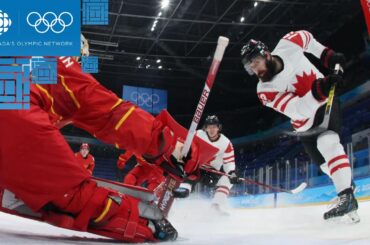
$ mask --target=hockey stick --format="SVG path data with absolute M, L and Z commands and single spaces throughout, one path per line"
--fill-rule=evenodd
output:
M 198 125 L 203 112 L 216 76 L 219 66 L 224 54 L 224 52 L 229 42 L 228 38 L 220 36 L 218 39 L 218 43 L 216 49 L 212 63 L 206 80 L 205 85 L 196 109 L 193 119 L 181 152 L 181 156 L 187 156 Z M 165 190 L 159 200 L 158 205 L 164 216 L 167 217 L 170 209 L 174 200 L 173 190 L 180 186 L 181 181 L 170 176 L 169 174 L 163 187 Z
M 204 88 L 197 106 L 191 125 L 182 150 L 182 156 L 186 156 L 188 153 L 198 125 L 204 110 L 207 101 L 215 79 L 218 69 L 223 57 L 225 49 L 228 46 L 229 40 L 228 38 L 221 36 L 218 38 L 218 42 L 212 63 L 206 80 Z
M 284 132 L 287 134 L 293 136 L 309 136 L 319 134 L 327 130 L 329 126 L 330 117 L 331 113 L 334 96 L 335 94 L 336 84 L 333 84 L 330 89 L 329 94 L 326 105 L 324 117 L 322 123 L 316 127 L 303 132 L 291 131 Z M 339 65 L 341 64 L 335 64 L 334 74 L 342 74 L 343 72 L 343 68 Z
M 250 184 L 261 186 L 267 189 L 270 189 L 276 192 L 283 192 L 291 194 L 296 194 L 302 191 L 307 187 L 307 183 L 305 182 L 301 183 L 298 187 L 295 188 L 290 190 L 282 188 L 276 187 L 258 182 L 250 179 L 244 178 L 237 178 L 241 181 Z M 230 177 L 230 175 L 212 168 L 208 167 L 205 165 L 204 164 L 201 168 L 202 170 L 224 176 Z

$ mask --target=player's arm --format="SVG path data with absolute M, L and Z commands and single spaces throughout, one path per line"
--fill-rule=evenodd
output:
M 229 142 L 227 147 L 223 155 L 223 169 L 226 174 L 228 174 L 233 171 L 235 171 L 235 156 L 233 146 L 231 142 Z
M 186 137 L 187 130 L 180 125 L 170 116 L 168 112 L 164 111 L 155 118 L 147 112 L 131 103 L 120 99 L 112 92 L 101 85 L 89 74 L 83 73 L 79 64 L 73 61 L 68 68 L 59 58 L 58 69 L 58 74 L 61 78 L 61 82 L 65 88 L 66 93 L 62 96 L 70 96 L 77 109 L 73 115 L 72 120 L 74 125 L 85 130 L 103 142 L 114 145 L 118 148 L 132 151 L 136 154 L 144 156 L 148 161 L 159 165 L 172 175 L 183 177 L 184 172 L 191 173 L 197 170 L 200 162 L 208 161 L 208 158 L 212 156 L 216 149 L 197 137 L 192 142 L 190 158 L 181 159 L 181 141 L 177 139 L 182 139 Z M 183 169 L 179 167 L 180 165 L 185 167 Z
M 93 171 L 95 167 L 95 160 L 93 156 L 92 159 L 92 160 L 89 165 L 87 169 L 90 174 L 92 175 Z
M 303 52 L 307 52 L 312 54 L 321 60 L 323 64 L 326 68 L 334 69 L 335 64 L 339 63 L 343 67 L 345 63 L 345 58 L 343 54 L 334 52 L 333 50 L 323 45 L 316 40 L 310 32 L 303 30 L 291 32 L 285 35 L 282 39 L 286 40 L 298 47 L 302 49 Z
M 231 142 L 229 142 L 227 147 L 223 155 L 223 171 L 229 175 L 230 183 L 232 184 L 236 184 L 240 183 L 239 177 L 237 175 L 235 169 L 236 171 L 235 162 L 235 155 L 233 146 Z
M 235 155 L 233 146 L 231 142 L 229 142 L 227 147 L 223 155 L 223 163 L 222 167 L 225 173 L 229 175 L 230 183 L 232 184 L 236 184 L 240 183 L 239 178 L 236 173 L 235 160 Z
M 123 169 L 125 166 L 127 162 L 134 154 L 133 152 L 129 151 L 126 150 L 126 152 L 122 154 L 120 154 L 120 155 L 117 162 L 117 166 L 119 169 Z

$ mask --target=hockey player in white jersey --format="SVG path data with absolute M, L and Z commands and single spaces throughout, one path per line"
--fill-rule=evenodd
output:
M 225 135 L 221 133 L 222 125 L 216 115 L 209 115 L 205 120 L 204 124 L 203 129 L 197 131 L 196 135 L 200 138 L 217 148 L 218 150 L 217 154 L 214 157 L 208 164 L 210 167 L 219 171 L 223 171 L 231 177 L 221 176 L 204 171 L 202 171 L 201 176 L 201 182 L 210 186 L 214 186 L 215 190 L 214 196 L 212 200 L 212 206 L 214 209 L 222 214 L 226 214 L 224 206 L 225 207 L 230 190 L 234 184 L 239 183 L 239 179 L 235 171 L 235 158 L 233 146 L 229 139 Z
M 224 208 L 226 204 L 230 191 L 231 187 L 238 182 L 238 178 L 235 172 L 235 158 L 233 145 L 230 141 L 225 135 L 221 133 L 222 126 L 217 116 L 215 115 L 211 115 L 206 118 L 204 124 L 203 129 L 198 130 L 196 135 L 200 138 L 209 143 L 215 147 L 219 149 L 213 160 L 209 161 L 209 165 L 216 170 L 223 171 L 231 177 L 221 176 L 216 183 L 215 192 L 212 202 L 212 207 L 218 211 L 225 213 Z M 214 179 L 220 176 L 213 176 Z M 203 173 L 203 175 L 207 175 L 207 173 Z
M 343 54 L 335 52 L 316 41 L 312 34 L 307 31 L 296 31 L 288 34 L 283 37 L 271 53 L 261 41 L 251 40 L 241 49 L 242 61 L 244 67 L 250 75 L 256 75 L 259 79 L 257 87 L 257 93 L 261 103 L 289 117 L 293 128 L 299 132 L 306 131 L 320 124 L 323 120 L 324 110 L 331 85 L 343 83 L 342 76 L 333 74 L 325 76 L 307 59 L 304 53 L 310 53 L 322 61 L 324 66 L 332 70 L 336 64 L 344 65 L 345 59 Z M 304 148 L 316 164 L 327 164 L 331 178 L 335 186 L 339 198 L 338 202 L 334 207 L 324 214 L 324 219 L 329 219 L 346 215 L 355 216 L 358 205 L 351 187 L 352 172 L 350 167 L 349 160 L 340 141 L 341 123 L 339 103 L 336 99 L 333 104 L 328 130 L 318 135 L 301 137 Z

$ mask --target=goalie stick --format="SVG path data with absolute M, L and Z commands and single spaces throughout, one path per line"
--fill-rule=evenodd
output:
M 252 184 L 264 187 L 264 188 L 273 190 L 277 192 L 283 192 L 291 194 L 295 194 L 299 193 L 304 190 L 307 186 L 307 183 L 305 182 L 301 183 L 298 187 L 295 188 L 290 190 L 282 188 L 276 187 L 258 182 L 250 179 L 244 178 L 237 178 L 245 183 Z M 206 166 L 208 165 L 203 165 L 201 168 L 202 170 L 224 176 L 230 177 L 231 176 L 225 173 L 209 167 Z
M 218 39 L 218 41 L 216 49 L 210 69 L 199 101 L 189 130 L 181 152 L 181 156 L 187 156 L 199 122 L 202 115 L 212 87 L 220 64 L 222 60 L 225 50 L 229 42 L 228 38 L 221 36 Z M 163 187 L 164 190 L 159 200 L 158 205 L 159 209 L 161 209 L 164 217 L 167 217 L 170 209 L 174 200 L 174 195 L 173 190 L 180 186 L 181 181 L 172 177 L 169 174 Z
M 155 205 L 151 205 L 157 198 L 152 191 L 142 187 L 129 185 L 109 180 L 93 177 L 91 178 L 97 182 L 98 186 L 108 188 L 119 192 L 126 195 L 129 195 L 142 201 L 141 207 L 146 209 L 147 212 L 156 213 L 160 214 L 162 212 Z M 11 214 L 40 221 L 43 221 L 41 213 L 35 212 L 30 209 L 24 202 L 16 197 L 13 193 L 8 190 L 0 188 L 0 211 Z M 161 215 L 157 215 L 158 217 Z
M 333 84 L 330 89 L 329 94 L 326 105 L 324 117 L 322 123 L 316 127 L 313 128 L 303 132 L 291 131 L 286 131 L 285 134 L 292 136 L 309 136 L 319 134 L 327 130 L 329 126 L 329 124 L 331 112 L 334 96 L 335 94 L 336 84 Z M 339 65 L 341 64 L 337 64 L 335 65 L 334 74 L 335 74 L 339 75 L 343 73 L 343 68 Z

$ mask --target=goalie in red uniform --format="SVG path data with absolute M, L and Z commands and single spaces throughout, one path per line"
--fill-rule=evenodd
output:
M 30 99 L 30 110 L 0 110 L 0 189 L 5 189 L 13 193 L 35 212 L 39 212 L 44 221 L 66 228 L 94 233 L 128 242 L 139 242 L 177 239 L 177 230 L 165 219 L 152 219 L 142 214 L 139 205 L 140 200 L 103 187 L 98 187 L 96 183 L 76 159 L 71 149 L 58 128 L 70 123 L 88 132 L 100 140 L 143 156 L 150 162 L 165 167 L 167 172 L 181 179 L 187 174 L 197 170 L 199 162 L 204 162 L 202 155 L 209 147 L 197 137 L 193 142 L 190 157 L 185 159 L 180 157 L 181 144 L 178 139 L 185 137 L 187 131 L 177 124 L 164 112 L 156 118 L 129 102 L 122 101 L 112 92 L 104 88 L 89 74 L 83 73 L 78 62 L 71 57 L 58 57 L 58 83 L 53 85 L 31 84 Z M 83 45 L 82 49 L 83 53 L 88 53 L 87 43 L 82 40 Z M 58 151 L 50 151 L 46 149 L 58 149 Z M 1 190 L 0 192 L 0 210 L 1 208 Z

